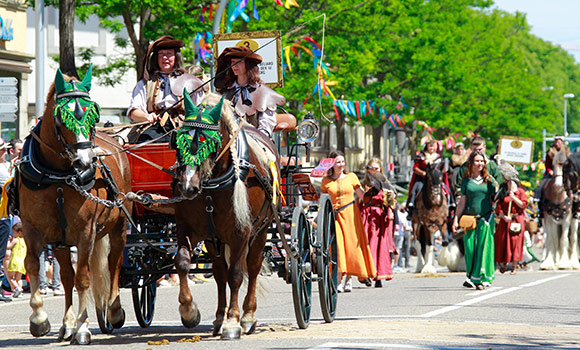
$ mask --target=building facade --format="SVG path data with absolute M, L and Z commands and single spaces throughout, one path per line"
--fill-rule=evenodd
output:
M 28 82 L 32 69 L 31 62 L 34 56 L 27 52 L 27 20 L 26 11 L 27 7 L 26 0 L 0 0 L 0 23 L 1 27 L 0 38 L 0 124 L 1 136 L 7 141 L 13 138 L 20 137 L 23 133 L 27 133 L 27 111 L 29 96 L 29 87 Z

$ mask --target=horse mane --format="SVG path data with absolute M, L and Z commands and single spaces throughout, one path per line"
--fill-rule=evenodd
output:
M 233 207 L 236 219 L 236 225 L 238 228 L 251 227 L 251 217 L 250 208 L 247 191 L 245 184 L 240 178 L 240 166 L 237 154 L 237 147 L 236 142 L 232 142 L 230 149 L 231 160 L 234 166 L 237 179 L 234 185 L 233 202 Z M 224 98 L 221 114 L 221 122 L 223 122 L 230 137 L 242 126 L 237 123 L 233 109 L 230 101 Z M 201 103 L 213 106 L 217 105 L 222 97 L 214 93 L 208 93 Z M 207 161 L 202 164 L 202 172 L 208 171 L 205 167 L 209 167 L 210 173 L 212 165 Z

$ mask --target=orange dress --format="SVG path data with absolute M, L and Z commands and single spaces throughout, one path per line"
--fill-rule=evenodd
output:
M 357 276 L 360 279 L 373 278 L 377 275 L 366 233 L 364 228 L 360 211 L 356 204 L 351 204 L 337 213 L 336 222 L 338 267 L 340 273 Z M 329 194 L 332 200 L 335 211 L 336 210 L 354 201 L 354 191 L 361 186 L 360 181 L 354 173 L 348 173 L 345 177 L 334 180 L 328 177 L 323 178 L 321 185 L 321 192 Z

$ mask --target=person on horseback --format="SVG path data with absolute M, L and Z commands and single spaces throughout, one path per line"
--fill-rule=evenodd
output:
M 131 142 L 142 142 L 160 137 L 169 131 L 180 126 L 180 122 L 183 118 L 183 103 L 179 103 L 185 87 L 191 95 L 192 100 L 195 105 L 199 105 L 205 94 L 203 89 L 199 88 L 204 84 L 199 78 L 185 72 L 183 60 L 180 48 L 184 46 L 183 41 L 174 39 L 171 35 L 164 35 L 149 45 L 145 59 L 143 75 L 133 90 L 131 102 L 127 111 L 127 116 L 134 122 L 150 122 L 133 129 L 128 137 Z M 169 135 L 159 140 L 166 143 L 169 139 Z
M 440 161 L 440 154 L 436 152 L 437 150 L 437 142 L 432 139 L 427 141 L 423 149 L 416 158 L 414 164 L 412 178 L 409 187 L 411 190 L 406 204 L 409 220 L 411 219 L 415 205 L 416 196 L 423 187 L 426 179 L 426 171 L 429 166 L 437 161 Z M 444 175 L 444 189 L 449 202 L 449 208 L 455 208 L 455 203 L 451 194 L 447 174 L 446 172 Z
M 546 155 L 545 163 L 544 161 L 545 169 L 544 176 L 540 184 L 537 188 L 534 194 L 534 201 L 538 202 L 539 212 L 539 218 L 542 219 L 543 217 L 543 213 L 542 192 L 545 185 L 548 181 L 554 175 L 553 164 L 553 160 L 555 156 L 558 152 L 563 151 L 568 158 L 570 152 L 568 148 L 564 143 L 563 136 L 555 136 L 554 141 Z M 580 217 L 580 216 L 576 210 L 574 213 L 574 218 Z
M 232 102 L 236 115 L 247 120 L 270 139 L 276 124 L 275 109 L 279 106 L 284 105 L 286 101 L 284 97 L 265 85 L 260 78 L 258 65 L 262 62 L 262 57 L 248 47 L 242 46 L 225 48 L 217 60 L 217 71 L 214 84 L 218 92 L 222 94 Z

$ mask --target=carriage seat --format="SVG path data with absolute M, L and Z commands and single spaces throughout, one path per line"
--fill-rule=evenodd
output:
M 287 113 L 282 113 L 280 114 L 276 113 L 275 115 L 277 124 L 274 129 L 274 132 L 283 131 L 281 132 L 286 132 L 291 131 L 295 129 L 297 124 L 296 118 L 291 114 Z

